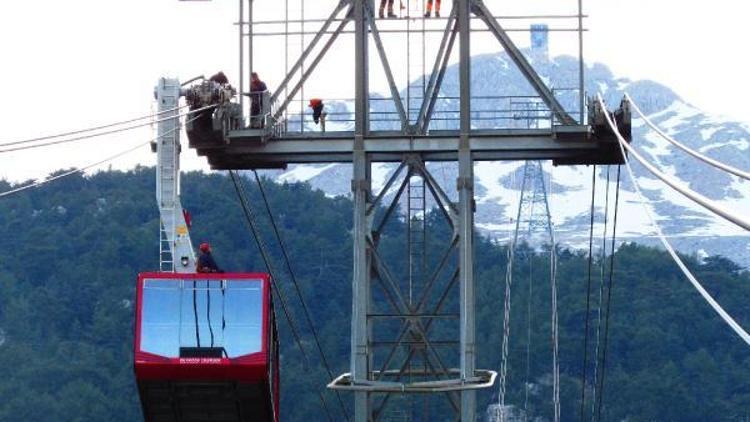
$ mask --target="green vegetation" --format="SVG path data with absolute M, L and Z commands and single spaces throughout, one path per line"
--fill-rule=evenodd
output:
M 72 177 L 0 201 L 0 421 L 133 421 L 141 418 L 132 371 L 132 321 L 135 277 L 138 272 L 157 269 L 158 217 L 153 194 L 154 169 L 139 168 L 129 172 L 102 172 L 90 177 Z M 687 283 L 665 253 L 636 245 L 624 245 L 616 255 L 604 413 L 606 420 L 655 421 L 747 420 L 750 416 L 750 354 L 746 345 L 730 332 Z M 345 198 L 330 198 L 304 184 L 267 185 L 271 203 L 292 257 L 295 271 L 336 375 L 348 370 L 351 244 L 351 202 Z M 534 282 L 530 378 L 534 385 L 529 404 L 533 414 L 549 419 L 551 389 L 547 382 L 551 366 L 549 286 L 545 255 L 526 251 L 516 267 L 513 303 L 508 403 L 523 405 L 526 370 L 526 314 L 529 267 L 534 268 Z M 193 240 L 211 240 L 219 264 L 228 270 L 264 270 L 263 263 L 248 232 L 230 182 L 224 175 L 189 173 L 183 179 L 183 201 L 194 217 Z M 580 393 L 587 259 L 582 253 L 562 251 L 559 262 L 559 293 L 563 420 L 579 420 Z M 499 369 L 506 249 L 477 237 L 477 317 L 479 325 L 479 367 Z M 306 328 L 305 344 L 317 368 L 307 372 L 291 339 L 286 321 L 280 316 L 282 343 L 282 420 L 323 420 L 315 389 L 326 382 Z M 687 262 L 718 300 L 744 327 L 750 327 L 750 275 L 719 256 L 701 263 L 688 257 Z M 394 235 L 382 238 L 384 254 L 394 268 L 404 268 L 405 255 L 397 248 L 404 238 Z M 286 276 L 280 281 L 294 307 L 296 323 L 304 328 L 304 321 Z M 497 390 L 479 394 L 482 408 L 496 398 Z M 591 301 L 597 303 L 599 274 L 597 262 Z M 430 217 L 439 237 L 447 234 L 436 215 Z M 330 407 L 338 412 L 334 394 L 325 392 Z M 258 192 L 251 187 L 250 194 L 257 202 Z M 0 181 L 0 192 L 10 187 Z M 266 241 L 273 244 L 269 228 Z

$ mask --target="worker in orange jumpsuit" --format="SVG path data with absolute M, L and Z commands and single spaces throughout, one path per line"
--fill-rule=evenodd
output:
M 324 105 L 322 100 L 318 98 L 314 98 L 310 100 L 308 107 L 312 109 L 313 113 L 313 120 L 316 125 L 320 123 L 321 131 L 325 133 L 325 122 L 327 114 L 324 111 Z
M 429 18 L 433 9 L 433 0 L 427 0 L 426 11 L 424 17 Z M 435 17 L 439 18 L 440 14 L 441 0 L 434 0 L 435 4 L 434 7 L 435 13 Z

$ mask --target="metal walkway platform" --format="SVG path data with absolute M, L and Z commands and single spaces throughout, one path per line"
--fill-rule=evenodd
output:
M 521 129 L 479 130 L 471 132 L 469 138 L 470 148 L 475 161 L 551 159 L 557 164 L 620 164 L 620 154 L 616 141 L 613 137 L 595 133 L 589 126 L 576 125 L 555 127 L 551 129 Z M 230 131 L 225 140 L 216 140 L 210 143 L 190 144 L 202 156 L 206 156 L 213 169 L 282 168 L 289 164 L 312 163 L 351 163 L 353 159 L 354 132 L 342 132 L 289 134 L 282 138 L 264 141 L 261 130 L 248 130 Z M 424 161 L 455 161 L 458 155 L 460 135 L 458 131 L 433 131 L 428 135 L 407 135 L 397 132 L 374 132 L 364 138 L 365 150 L 373 161 L 384 162 L 401 162 L 404 154 L 419 154 Z

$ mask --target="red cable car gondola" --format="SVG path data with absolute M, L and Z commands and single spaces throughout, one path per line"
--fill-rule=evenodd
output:
M 278 421 L 279 374 L 278 369 L 278 345 L 269 274 L 206 274 L 142 273 L 138 277 L 137 294 L 134 368 L 144 414 L 145 421 Z

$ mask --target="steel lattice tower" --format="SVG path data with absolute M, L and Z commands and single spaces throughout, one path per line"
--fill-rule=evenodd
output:
M 347 163 L 352 165 L 351 191 L 353 204 L 352 251 L 352 306 L 349 371 L 328 384 L 330 388 L 353 392 L 355 422 L 367 422 L 402 413 L 386 406 L 390 397 L 419 393 L 443 397 L 458 421 L 476 421 L 476 390 L 493 386 L 495 371 L 476 369 L 476 341 L 474 263 L 475 161 L 552 160 L 559 165 L 620 163 L 621 158 L 616 138 L 606 124 L 605 111 L 593 104 L 586 108 L 583 81 L 583 13 L 580 0 L 574 19 L 580 42 L 580 80 L 568 102 L 560 100 L 559 93 L 547 87 L 523 52 L 517 48 L 499 19 L 482 0 L 455 0 L 436 28 L 404 20 L 387 23 L 398 28 L 380 31 L 386 23 L 376 18 L 377 10 L 374 0 L 337 0 L 326 19 L 302 19 L 294 24 L 301 34 L 300 57 L 292 61 L 280 83 L 274 85 L 263 99 L 261 115 L 252 117 L 263 124 L 235 129 L 220 119 L 221 109 L 215 110 L 210 126 L 188 125 L 189 145 L 206 158 L 213 169 L 261 169 L 308 163 Z M 480 31 L 492 36 L 527 82 L 543 111 L 546 124 L 533 128 L 483 125 L 480 114 L 483 93 L 471 93 L 472 39 Z M 354 74 L 351 99 L 346 105 L 348 119 L 342 130 L 305 131 L 305 85 L 340 37 L 352 40 L 353 50 L 346 63 L 339 63 L 339 71 Z M 410 44 L 409 63 L 429 64 L 425 77 L 410 89 L 395 82 L 392 53 L 383 46 L 387 34 L 401 34 L 424 43 L 424 36 L 413 37 L 412 31 L 428 31 L 439 35 L 435 58 L 424 58 L 424 52 Z M 411 198 L 409 211 L 410 267 L 395 273 L 383 257 L 381 234 L 395 204 L 404 193 Z M 261 37 L 263 0 L 240 0 L 240 92 L 245 95 L 247 75 L 264 65 L 254 55 L 256 38 Z M 421 237 L 425 234 L 423 206 L 428 196 L 452 230 L 436 266 L 422 266 Z M 458 173 L 454 186 L 441 188 L 425 165 L 429 162 L 457 162 Z M 399 163 L 399 168 L 378 193 L 372 189 L 372 164 L 376 162 Z M 454 336 L 442 352 L 430 326 L 454 313 Z M 385 73 L 391 98 L 373 98 L 370 88 L 371 63 Z M 449 101 L 440 93 L 450 61 L 458 63 L 458 95 Z M 392 124 L 378 126 L 373 109 L 378 100 L 389 103 Z M 623 133 L 629 136 L 630 116 L 627 102 L 614 114 Z M 374 332 L 391 336 L 385 343 L 398 351 L 381 353 Z M 506 109 L 512 109 L 511 99 L 502 95 L 497 98 Z M 292 102 L 301 104 L 299 115 L 290 111 Z M 432 125 L 439 113 L 448 124 Z M 395 330 L 382 321 L 385 317 L 397 322 Z M 399 188 L 395 200 L 387 200 L 392 188 Z M 531 193 L 529 204 L 538 200 L 543 193 Z M 508 113 L 492 117 L 507 122 Z M 538 170 L 535 164 L 529 164 L 529 175 Z M 444 308 L 448 302 L 456 306 L 455 312 Z M 420 357 L 413 366 L 411 353 Z M 449 269 L 442 261 L 455 263 Z M 384 220 L 376 219 L 384 209 Z

